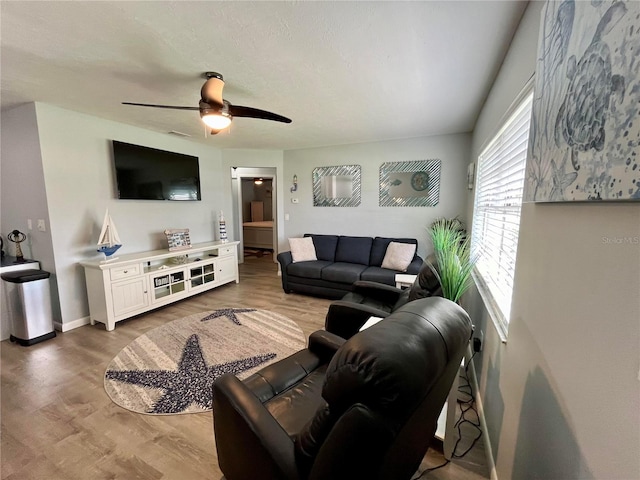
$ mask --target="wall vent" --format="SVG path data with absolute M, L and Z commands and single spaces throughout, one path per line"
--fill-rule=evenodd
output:
M 173 130 L 168 132 L 170 134 L 183 137 L 189 137 L 192 135 L 185 133 Z

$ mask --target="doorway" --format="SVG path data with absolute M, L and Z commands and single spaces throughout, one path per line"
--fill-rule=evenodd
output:
M 234 229 L 235 237 L 240 241 L 239 256 L 239 262 L 243 264 L 245 256 L 253 256 L 260 257 L 269 256 L 275 263 L 277 252 L 277 233 L 278 229 L 276 205 L 276 167 L 268 167 L 253 168 L 247 167 L 234 167 L 232 171 L 232 190 L 235 198 L 234 207 Z

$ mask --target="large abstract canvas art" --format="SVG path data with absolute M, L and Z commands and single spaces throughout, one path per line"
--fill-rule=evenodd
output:
M 574 1 L 548 1 L 543 10 L 539 43 L 524 201 L 547 202 L 617 200 L 640 200 L 640 1 Z

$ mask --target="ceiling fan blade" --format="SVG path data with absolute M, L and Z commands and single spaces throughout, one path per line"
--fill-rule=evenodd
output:
M 162 105 L 150 104 L 136 103 L 126 102 L 122 102 L 123 105 L 128 105 L 148 107 L 157 108 L 171 109 L 184 110 L 197 111 L 201 109 L 198 107 L 178 106 Z
M 213 103 L 220 105 L 223 105 L 223 100 L 222 93 L 224 85 L 224 81 L 220 74 L 215 74 L 220 76 L 212 76 L 206 81 L 201 89 L 201 97 L 203 101 L 210 104 Z M 214 75 L 212 72 L 211 75 Z
M 286 123 L 290 123 L 293 121 L 288 118 L 274 113 L 259 109 L 251 107 L 240 106 L 236 105 L 229 105 L 229 112 L 232 116 L 237 117 L 242 117 L 255 118 L 276 121 Z

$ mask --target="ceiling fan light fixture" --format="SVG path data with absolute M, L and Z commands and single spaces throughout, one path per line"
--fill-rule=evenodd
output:
M 215 72 L 205 72 L 204 76 L 207 80 L 201 89 L 201 98 L 197 106 L 181 106 L 125 102 L 121 104 L 136 106 L 167 109 L 193 111 L 199 111 L 200 117 L 212 136 L 229 127 L 234 117 L 252 118 L 275 121 L 285 123 L 292 123 L 290 119 L 277 114 L 256 108 L 244 106 L 233 105 L 222 97 L 224 82 L 222 75 Z
M 208 113 L 201 116 L 203 122 L 210 128 L 214 130 L 221 130 L 228 127 L 231 123 L 231 117 L 227 115 L 221 114 L 212 113 Z

